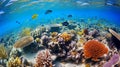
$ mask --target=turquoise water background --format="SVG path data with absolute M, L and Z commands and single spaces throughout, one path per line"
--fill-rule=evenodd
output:
M 29 27 L 29 26 L 34 28 L 35 27 L 39 25 L 46 24 L 50 24 L 54 19 L 59 18 L 63 20 L 67 20 L 71 19 L 78 20 L 81 18 L 87 19 L 90 18 L 95 18 L 95 17 L 99 18 L 103 18 L 109 21 L 110 22 L 105 22 L 107 23 L 111 22 L 119 26 L 120 24 L 120 7 L 113 4 L 115 1 L 116 0 L 110 1 L 109 0 L 107 5 L 104 4 L 106 4 L 105 0 L 94 0 L 96 1 L 90 0 L 58 0 L 22 0 L 16 1 L 18 0 L 13 0 L 10 2 L 9 2 L 10 0 L 3 2 L 2 1 L 4 0 L 1 0 L 0 9 L 0 36 L 7 34 L 8 34 L 12 31 L 17 30 L 18 32 L 21 28 L 22 27 Z M 33 14 L 38 14 L 38 15 L 37 19 L 33 19 L 31 18 Z M 49 14 L 44 14 L 46 10 L 52 10 L 53 12 Z M 71 15 L 74 17 L 70 18 L 66 17 L 69 15 Z M 20 23 L 21 24 L 16 23 L 16 21 Z M 56 22 L 57 24 L 57 21 Z M 91 22 L 92 24 L 92 21 Z

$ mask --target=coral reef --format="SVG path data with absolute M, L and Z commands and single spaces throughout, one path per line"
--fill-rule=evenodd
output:
M 0 44 L 0 59 L 4 59 L 8 58 L 7 52 L 6 49 L 3 44 Z
M 85 58 L 92 58 L 93 61 L 98 61 L 98 57 L 99 58 L 105 54 L 109 53 L 108 52 L 108 48 L 106 47 L 104 47 L 106 46 L 98 41 L 94 40 L 89 40 L 91 41 L 86 42 L 84 46 L 84 54 Z
M 19 57 L 13 58 L 15 57 L 11 57 L 7 63 L 7 67 L 21 67 L 22 66 L 21 59 Z
M 26 36 L 19 39 L 19 40 L 15 42 L 14 47 L 17 48 L 24 48 L 26 46 L 30 45 L 30 42 L 31 44 L 34 40 L 35 39 L 31 36 Z
M 65 40 L 63 41 L 70 41 L 71 39 L 71 35 L 66 32 L 64 32 L 59 36 Z
M 105 67 L 111 67 L 115 65 L 115 64 L 119 62 L 120 58 L 119 54 L 115 54 L 110 58 L 111 59 L 102 66 Z
M 50 54 L 49 50 L 45 50 L 43 51 L 39 51 L 37 57 L 36 58 L 36 62 L 35 67 L 53 67 L 52 64 L 51 54 Z

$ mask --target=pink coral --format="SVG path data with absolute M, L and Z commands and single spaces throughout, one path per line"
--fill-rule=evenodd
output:
M 36 61 L 35 67 L 52 67 L 52 61 L 50 52 L 47 50 L 42 50 L 44 51 L 39 51 L 37 56 Z
M 108 48 L 105 47 L 105 45 L 96 40 L 91 40 L 87 42 L 86 41 L 84 48 L 84 54 L 85 58 L 92 58 L 93 61 L 98 61 L 98 58 L 102 56 L 107 53 L 108 53 Z

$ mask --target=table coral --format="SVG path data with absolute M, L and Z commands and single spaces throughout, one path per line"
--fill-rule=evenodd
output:
M 60 35 L 64 40 L 65 41 L 70 41 L 71 39 L 71 35 L 66 32 L 64 32 Z
M 84 54 L 85 58 L 92 58 L 93 61 L 98 61 L 98 57 L 99 58 L 105 54 L 109 53 L 108 52 L 108 48 L 106 47 L 105 46 L 105 45 L 96 40 L 91 40 L 87 42 L 86 42 L 84 46 Z
M 34 40 L 35 39 L 31 36 L 26 36 L 21 38 L 17 41 L 16 42 L 14 45 L 15 48 L 24 48 L 26 46 L 30 45 L 30 42 L 31 44 Z
M 52 67 L 52 61 L 50 52 L 47 50 L 42 50 L 44 51 L 39 51 L 37 56 L 36 61 L 35 67 Z

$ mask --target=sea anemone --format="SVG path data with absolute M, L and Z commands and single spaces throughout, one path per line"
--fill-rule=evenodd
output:
M 47 50 L 42 50 L 44 51 L 39 51 L 37 57 L 36 58 L 36 62 L 35 67 L 52 67 L 52 61 L 50 52 Z
M 98 61 L 98 57 L 99 58 L 105 54 L 109 53 L 108 52 L 108 48 L 106 47 L 105 46 L 105 45 L 100 42 L 96 40 L 91 40 L 87 42 L 86 42 L 84 46 L 84 54 L 85 58 L 92 58 L 93 61 Z
M 65 40 L 63 41 L 70 41 L 71 39 L 71 35 L 66 32 L 64 32 L 59 36 L 61 37 Z

